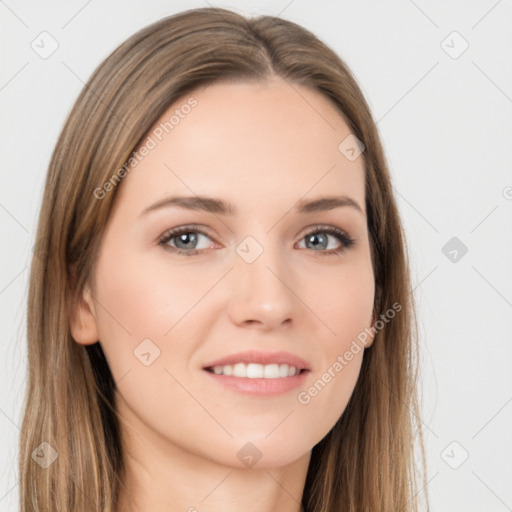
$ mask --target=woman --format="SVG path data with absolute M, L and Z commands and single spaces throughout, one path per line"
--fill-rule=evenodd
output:
M 415 441 L 423 451 L 416 390 L 417 357 L 414 315 L 404 238 L 383 151 L 368 105 L 345 63 L 316 37 L 292 22 L 269 16 L 249 19 L 222 8 L 188 10 L 154 23 L 129 38 L 100 65 L 82 91 L 65 124 L 50 163 L 38 228 L 38 250 L 32 263 L 28 305 L 29 378 L 21 444 L 20 477 L 21 510 L 112 511 L 173 510 L 336 511 L 416 511 Z

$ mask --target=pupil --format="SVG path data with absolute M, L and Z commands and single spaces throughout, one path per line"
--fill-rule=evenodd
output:
M 311 235 L 309 239 L 310 242 L 314 243 L 312 244 L 315 246 L 321 245 L 323 249 L 324 248 L 325 248 L 326 237 L 322 235 L 314 234 L 315 235 Z M 324 243 L 321 242 L 319 243 L 312 242 L 312 241 L 316 238 L 322 238 L 324 239 Z
M 192 241 L 195 241 L 194 237 L 196 237 L 196 234 L 192 233 L 185 233 L 180 235 L 179 234 L 178 241 L 179 243 L 183 242 L 186 244 L 187 243 L 187 239 L 189 239 L 188 241 L 190 242 L 190 238 L 192 238 Z M 185 246 L 185 248 L 189 248 L 186 245 Z

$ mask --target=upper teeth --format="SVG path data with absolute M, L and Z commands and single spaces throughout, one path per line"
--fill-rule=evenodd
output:
M 300 372 L 296 367 L 285 364 L 274 364 L 264 365 L 253 363 L 246 364 L 244 363 L 238 363 L 233 365 L 217 366 L 212 367 L 215 374 L 231 375 L 236 377 L 259 378 L 269 378 L 271 379 L 292 376 Z

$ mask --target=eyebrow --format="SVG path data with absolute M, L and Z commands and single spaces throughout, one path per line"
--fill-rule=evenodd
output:
M 197 210 L 222 215 L 236 215 L 236 210 L 230 202 L 218 198 L 202 196 L 172 196 L 160 200 L 144 209 L 139 216 L 147 215 L 150 212 L 163 208 L 174 207 L 178 207 L 190 210 Z M 364 215 L 364 212 L 358 203 L 348 196 L 327 196 L 307 201 L 303 199 L 298 201 L 295 207 L 295 211 L 302 214 L 330 210 L 340 207 L 350 207 L 358 211 Z

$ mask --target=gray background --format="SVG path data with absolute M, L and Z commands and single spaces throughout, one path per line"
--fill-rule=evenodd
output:
M 498 512 L 512 509 L 512 277 L 512 0 L 430 2 L 409 0 L 378 2 L 285 0 L 281 1 L 198 2 L 85 0 L 35 2 L 0 1 L 0 33 L 3 61 L 0 71 L 1 138 L 4 150 L 0 153 L 0 320 L 1 324 L 0 399 L 0 512 L 18 510 L 18 441 L 26 370 L 25 323 L 28 272 L 43 184 L 50 155 L 66 115 L 87 78 L 108 53 L 136 30 L 162 17 L 191 7 L 217 6 L 233 8 L 243 14 L 275 14 L 294 21 L 313 31 L 344 58 L 355 74 L 369 102 L 383 140 L 407 234 L 421 335 L 423 396 L 421 420 L 425 428 L 428 463 L 428 489 L 433 511 Z M 51 50 L 52 37 L 59 46 L 49 57 L 40 53 Z M 463 255 L 462 244 L 469 250 Z

